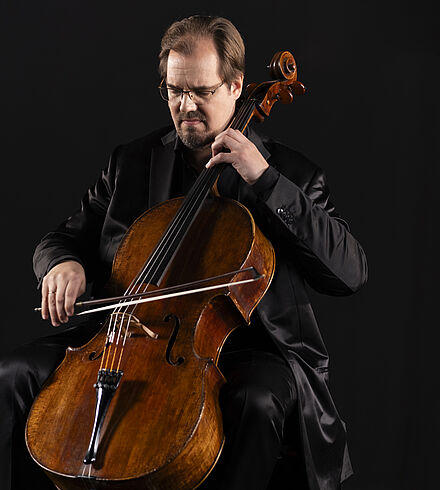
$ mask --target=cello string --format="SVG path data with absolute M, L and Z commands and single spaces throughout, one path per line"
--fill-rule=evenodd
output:
M 107 358 L 106 368 L 107 370 L 108 362 L 113 349 L 113 354 L 111 363 L 110 370 L 112 370 L 117 353 L 121 335 L 124 325 L 124 321 L 126 321 L 126 333 L 127 333 L 133 314 L 126 311 L 122 312 L 121 311 L 112 313 L 113 317 L 113 327 L 112 331 L 110 335 L 110 347 Z M 114 340 L 116 333 L 116 329 L 118 332 L 116 337 L 116 341 L 114 344 Z M 125 336 L 124 338 L 124 345 L 125 343 Z
M 123 330 L 125 315 L 124 313 L 123 316 L 119 323 L 120 325 L 118 331 L 118 333 L 114 350 L 112 360 L 110 367 L 110 371 L 111 369 L 112 371 L 115 360 L 121 335 L 121 331 Z M 130 319 L 130 317 L 127 321 L 126 331 L 127 331 Z
M 176 231 L 172 228 L 179 228 L 179 233 L 184 223 L 197 201 L 197 195 L 194 194 L 200 194 L 200 190 L 198 193 L 193 193 L 188 200 L 189 203 L 184 210 L 180 212 L 174 225 L 165 235 L 156 249 L 156 254 L 154 254 L 147 263 L 137 280 L 138 284 L 138 292 L 141 287 L 146 275 L 149 271 L 153 270 L 153 274 L 157 271 L 163 261 L 161 258 L 166 250 L 166 246 L 170 247 L 169 242 L 173 240 L 173 236 L 171 233 Z M 129 326 L 129 322 L 135 310 L 136 306 L 131 306 L 131 312 L 129 313 L 128 312 L 129 306 L 127 306 L 124 313 L 127 313 L 130 315 L 127 324 L 123 345 L 122 344 L 120 359 L 122 356 L 122 351 L 125 345 Z M 203 189 L 205 183 L 209 182 L 210 175 L 207 175 L 209 168 L 200 179 L 196 190 Z M 120 305 L 115 309 L 120 311 L 124 307 L 124 303 L 120 303 Z M 133 291 L 135 289 L 136 283 L 135 283 L 129 290 Z M 148 266 L 153 261 L 153 265 L 147 270 Z M 148 283 L 144 287 L 144 292 L 148 287 Z M 121 364 L 118 361 L 118 366 Z
M 110 370 L 112 370 L 114 365 L 115 360 L 118 350 L 120 343 L 121 332 L 124 326 L 124 320 L 126 319 L 127 323 L 125 329 L 124 339 L 121 346 L 119 350 L 120 352 L 118 363 L 117 370 L 119 370 L 126 341 L 128 333 L 130 326 L 130 321 L 136 306 L 132 307 L 130 313 L 128 313 L 128 304 L 123 314 L 122 318 L 117 319 L 114 323 L 114 327 L 115 329 L 117 323 L 119 326 L 119 330 L 117 338 L 116 343 L 113 347 L 114 336 L 114 329 L 113 330 L 110 339 L 110 343 L 113 348 L 113 352 L 112 360 Z M 180 219 L 181 223 L 177 222 L 178 226 L 182 227 L 185 220 Z M 158 260 L 156 263 L 156 269 L 159 267 L 162 261 Z M 192 208 L 196 203 L 198 199 L 193 199 Z M 108 353 L 107 360 L 110 356 L 110 350 Z M 119 311 L 121 310 L 123 305 L 120 306 Z M 140 290 L 140 284 L 137 289 Z M 160 254 L 156 255 L 160 258 Z M 128 314 L 128 318 L 126 318 L 127 314 Z M 146 286 L 144 289 L 148 288 Z
M 165 232 L 164 236 L 162 236 L 160 241 L 158 245 L 151 255 L 148 260 L 144 265 L 142 270 L 136 275 L 128 286 L 124 294 L 126 294 L 135 287 L 138 283 L 138 281 L 143 282 L 145 278 L 144 273 L 148 267 L 151 261 L 154 261 L 158 252 L 160 253 L 160 248 L 163 243 L 167 238 L 173 231 L 172 227 L 176 220 L 179 220 L 180 217 L 185 210 L 188 200 L 186 200 L 182 205 L 179 210 L 171 224 L 171 225 Z M 203 179 L 204 179 L 208 176 L 201 174 L 196 182 L 194 188 L 190 191 L 196 191 Z M 189 197 L 191 198 L 191 194 Z
M 156 273 L 163 261 L 163 257 L 171 246 L 169 242 L 175 235 L 181 231 L 189 214 L 200 199 L 199 198 L 201 191 L 209 180 L 211 176 L 207 171 L 201 174 L 191 190 L 189 197 L 180 208 L 172 224 L 165 233 L 155 251 L 145 265 L 138 279 L 134 278 L 125 293 L 133 292 L 137 285 L 137 292 L 141 289 L 149 272 L 155 267 L 154 273 Z M 112 362 L 111 367 L 113 365 L 120 338 L 121 330 L 124 324 L 124 320 L 127 320 L 126 333 L 129 325 L 136 306 L 133 307 L 131 312 L 128 312 L 129 307 L 126 307 L 124 312 L 121 311 L 124 303 L 122 302 L 114 309 L 107 333 L 107 340 L 105 344 L 100 368 L 105 364 L 107 369 L 109 359 L 113 350 Z M 231 123 L 230 127 L 238 128 L 248 120 L 252 113 L 253 109 L 253 102 L 246 100 Z M 114 345 L 114 339 L 118 325 L 119 325 L 116 345 Z M 148 288 L 150 280 L 144 287 L 144 291 Z M 122 316 L 118 322 L 118 313 L 122 313 Z M 124 335 L 124 346 L 125 344 L 126 335 Z
M 238 113 L 236 118 L 232 121 L 230 127 L 241 130 L 241 128 L 249 118 L 253 112 L 254 108 L 253 100 L 247 100 L 243 105 L 244 109 L 243 111 Z
M 248 119 L 253 110 L 253 101 L 246 101 L 243 105 L 239 112 L 232 122 L 230 126 L 240 126 L 244 121 Z M 210 176 L 207 172 L 206 174 L 206 179 L 204 175 L 200 179 L 190 191 L 188 196 L 189 198 L 187 202 L 190 207 L 194 207 L 191 203 L 193 196 L 197 199 L 200 193 L 200 187 L 204 187 L 205 182 L 209 180 Z M 180 209 L 180 214 L 176 215 L 175 224 L 179 227 L 179 220 L 181 215 L 187 211 L 183 205 Z M 161 242 L 156 249 L 160 252 Z M 174 229 L 168 229 L 169 232 L 175 233 Z
M 113 319 L 113 317 L 111 313 L 109 316 L 107 332 L 103 351 L 103 355 L 101 361 L 100 370 L 103 369 L 107 369 L 107 361 L 109 353 L 109 350 L 111 350 L 111 345 L 110 340 L 111 336 L 110 331 Z
M 175 234 L 175 229 L 179 224 L 180 221 L 185 218 L 188 208 L 192 209 L 192 201 L 196 198 L 195 194 L 199 192 L 199 188 L 203 188 L 204 183 L 209 179 L 209 175 L 203 171 L 198 178 L 193 188 L 190 192 L 180 208 L 179 209 L 170 225 L 165 231 L 158 244 L 152 254 L 144 265 L 142 270 L 137 275 L 129 286 L 124 294 L 126 294 L 134 290 L 135 286 L 139 285 L 139 282 L 144 283 L 146 278 L 146 273 L 148 273 L 154 265 L 155 261 L 159 259 L 164 249 L 167 245 L 167 241 Z
M 151 263 L 155 264 L 154 263 L 161 252 L 161 247 L 163 247 L 170 234 L 174 232 L 173 226 L 170 226 L 165 232 L 160 241 L 158 245 L 152 254 L 144 265 L 143 269 L 135 277 L 127 288 L 124 294 L 134 291 L 135 287 L 140 285 L 145 282 L 146 277 L 145 273 L 148 272 L 148 268 L 152 269 L 151 268 Z M 175 221 L 180 219 L 180 217 L 187 207 L 187 203 L 184 202 L 178 212 L 176 217 L 170 225 L 173 225 Z M 202 175 L 202 179 L 199 179 L 196 183 L 198 188 L 200 185 L 206 177 L 206 175 Z M 123 299 L 120 304 L 116 308 L 116 310 L 123 307 Z M 190 195 L 190 200 L 192 197 Z
M 200 194 L 200 190 L 211 180 L 207 170 L 200 179 L 196 188 L 197 192 L 193 192 L 187 201 L 186 206 L 182 206 L 180 212 L 174 220 L 173 223 L 165 233 L 155 251 L 147 262 L 143 270 L 138 276 L 137 280 L 131 288 L 128 288 L 128 291 L 134 291 L 136 286 L 138 292 L 141 288 L 143 283 L 148 282 L 144 286 L 144 291 L 147 289 L 152 277 L 154 276 L 163 262 L 164 257 L 175 239 L 176 234 L 179 234 L 186 220 L 187 221 L 195 205 L 199 199 L 197 199 L 197 194 Z M 130 318 L 133 314 L 136 306 L 131 306 Z M 124 306 L 124 302 L 119 307 L 120 311 Z M 149 273 L 150 275 L 150 280 L 145 280 Z M 128 312 L 129 306 L 125 307 L 125 312 Z
M 168 229 L 158 246 L 155 251 L 145 265 L 143 270 L 140 275 L 138 273 L 137 279 L 132 280 L 132 286 L 127 288 L 127 291 L 133 291 L 136 285 L 136 280 L 138 284 L 138 292 L 142 284 L 145 279 L 145 277 L 148 272 L 147 268 L 152 261 L 157 261 L 160 255 L 161 250 L 166 244 L 167 239 L 173 230 Z M 128 326 L 129 324 L 135 308 L 133 306 L 131 312 L 128 312 L 129 307 L 125 307 L 125 312 L 120 311 L 124 308 L 124 302 L 120 302 L 115 308 L 114 311 L 115 316 L 119 313 L 123 314 L 122 319 L 125 319 L 125 314 L 129 315 L 127 322 Z M 108 351 L 107 359 L 109 358 L 117 325 L 117 324 L 121 322 L 113 321 L 113 329 L 110 322 L 107 337 L 110 348 Z M 198 188 L 210 177 L 205 174 L 200 179 L 197 188 Z M 181 216 L 184 210 L 179 213 L 177 221 L 181 220 Z M 190 203 L 194 198 L 190 195 Z M 160 265 L 160 262 L 156 268 L 156 271 Z M 149 284 L 145 285 L 146 290 Z M 107 369 L 107 362 L 106 367 Z
M 211 176 L 206 171 L 204 176 L 203 171 L 200 177 L 189 193 L 188 198 L 181 207 L 173 222 L 174 227 L 178 227 L 182 228 L 183 224 L 178 223 L 182 216 L 184 220 L 188 211 L 186 208 L 188 207 L 192 210 L 200 194 L 200 188 L 203 188 Z M 253 101 L 246 101 L 239 111 L 236 117 L 232 121 L 231 126 L 239 126 L 247 120 L 253 111 Z M 167 245 L 165 242 L 168 237 L 176 234 L 176 232 L 171 226 L 166 232 L 162 238 L 161 241 L 156 248 L 156 252 L 160 255 L 163 249 Z M 145 278 L 143 273 L 149 266 L 148 261 L 145 265 L 143 270 L 140 275 L 142 282 L 145 282 Z M 129 287 L 126 292 L 127 294 L 130 289 L 134 289 Z M 150 258 L 154 260 L 155 256 Z M 188 206 L 184 205 L 188 202 Z
M 123 326 L 126 315 L 126 312 L 119 312 L 113 311 L 110 316 L 109 325 L 106 337 L 106 341 L 103 354 L 103 358 L 101 362 L 101 369 L 104 363 L 104 356 L 106 353 L 106 359 L 104 369 L 108 369 L 108 363 L 110 358 L 113 350 L 113 359 L 114 361 L 117 352 L 121 329 Z M 128 314 L 127 324 L 129 324 L 131 320 L 132 314 Z M 114 344 L 114 339 L 116 334 L 116 330 L 118 330 L 118 335 L 116 340 L 116 344 Z M 110 368 L 110 370 L 113 365 L 113 360 Z
M 163 261 L 163 257 L 171 246 L 170 241 L 170 236 L 172 241 L 176 234 L 180 233 L 187 219 L 197 202 L 201 200 L 203 202 L 200 198 L 203 189 L 209 181 L 211 176 L 208 172 L 211 169 L 207 169 L 208 171 L 202 173 L 192 190 L 188 198 L 180 208 L 172 224 L 165 233 L 152 255 L 145 265 L 142 271 L 127 289 L 126 293 L 132 293 L 137 285 L 137 293 L 141 288 L 143 283 L 145 284 L 146 275 L 154 269 L 153 274 L 156 273 Z M 112 367 L 114 362 L 120 337 L 120 331 L 123 326 L 125 314 L 128 314 L 127 324 L 118 364 L 119 368 L 123 349 L 125 345 L 130 322 L 136 306 L 132 307 L 131 312 L 128 312 L 129 306 L 127 306 L 120 322 L 114 322 L 112 337 L 114 336 L 115 332 L 116 323 L 120 323 L 119 332 L 113 354 Z M 254 109 L 252 101 L 246 101 L 237 115 L 231 123 L 231 127 L 238 127 L 246 122 L 251 115 Z M 114 309 L 117 313 L 121 312 L 124 302 Z M 148 288 L 149 280 L 144 287 L 144 291 Z M 112 339 L 111 346 L 113 345 L 113 337 Z M 111 355 L 109 351 L 108 357 Z
M 128 335 L 128 331 L 129 325 L 127 325 L 127 327 L 125 331 L 124 337 L 121 349 L 119 358 L 117 367 L 117 371 L 119 371 L 121 362 L 122 361 L 122 357 L 124 350 L 126 342 L 127 337 Z
M 166 242 L 168 238 L 177 232 L 172 228 L 179 228 L 178 233 L 179 233 L 184 224 L 185 218 L 194 207 L 199 199 L 197 199 L 200 194 L 200 188 L 203 189 L 205 182 L 209 181 L 209 175 L 201 177 L 194 189 L 193 195 L 190 195 L 187 206 L 181 206 L 180 211 L 173 222 L 175 227 L 170 227 L 159 245 L 156 249 L 156 257 L 153 256 L 150 261 L 149 260 L 138 278 L 138 286 L 137 291 L 139 291 L 148 273 L 149 263 L 153 262 L 152 267 L 154 267 L 154 262 L 157 262 L 155 273 L 161 265 L 161 253 L 166 253 L 166 246 L 170 247 L 170 244 Z M 128 314 L 126 330 L 118 364 L 119 367 L 122 355 L 122 351 L 126 341 L 126 336 L 131 318 L 136 307 L 132 308 L 132 312 L 128 313 L 128 306 L 119 322 L 113 321 L 114 324 L 111 338 L 110 349 L 108 353 L 107 360 L 110 356 L 110 352 L 113 345 L 114 330 L 118 322 L 120 326 L 116 344 L 113 349 L 113 353 L 111 369 L 113 366 L 119 343 L 121 330 L 123 327 L 126 313 Z M 231 124 L 231 126 L 239 126 L 249 118 L 254 108 L 248 103 L 241 107 L 245 109 L 239 112 L 238 116 Z M 136 288 L 136 281 L 131 287 L 127 288 L 127 292 Z M 123 304 L 116 308 L 120 312 L 123 306 Z M 148 288 L 148 284 L 144 287 L 144 291 Z
M 253 101 L 246 101 L 237 115 L 232 122 L 230 126 L 239 126 L 247 121 L 254 109 L 253 105 Z M 206 178 L 200 179 L 200 184 L 196 183 L 196 184 L 192 190 L 194 189 L 193 195 L 195 194 L 194 199 L 191 194 L 189 194 L 188 205 L 190 207 L 189 211 L 191 211 L 196 203 L 201 193 L 200 186 L 203 190 L 204 185 L 209 181 L 210 175 L 206 173 Z M 179 233 L 184 224 L 182 221 L 179 224 L 179 220 L 183 213 L 188 213 L 187 209 L 182 206 L 180 215 L 176 215 L 175 223 L 175 227 L 180 227 L 179 231 L 176 232 L 175 230 L 170 228 L 171 229 L 167 230 L 173 234 Z M 158 253 L 162 252 L 161 246 L 165 247 L 168 244 L 160 242 L 156 249 Z M 144 272 L 148 265 L 148 262 L 144 268 Z M 164 240 L 168 237 L 165 233 Z M 186 217 L 184 214 L 183 221 Z
M 108 369 L 108 364 L 111 354 L 113 347 L 113 342 L 115 330 L 115 325 L 116 321 L 113 312 L 110 316 L 109 325 L 106 340 L 106 345 L 107 349 L 105 349 L 105 353 L 107 354 L 106 359 L 104 364 L 104 360 L 103 358 L 104 369 Z
M 176 239 L 176 235 L 180 233 L 185 222 L 187 222 L 192 210 L 197 202 L 197 196 L 191 196 L 185 204 L 181 206 L 182 209 L 177 214 L 171 225 L 164 234 L 155 250 L 138 275 L 135 282 L 131 287 L 127 288 L 127 293 L 139 292 L 144 283 L 144 291 L 146 290 L 151 282 L 151 280 L 158 271 L 167 253 Z M 197 188 L 203 188 L 203 184 L 209 181 L 209 175 L 204 174 L 199 181 Z M 123 302 L 120 306 L 123 307 Z
M 176 239 L 176 234 L 180 233 L 185 223 L 191 215 L 193 209 L 207 185 L 212 179 L 213 172 L 210 172 L 211 169 L 205 169 L 202 172 L 182 205 L 178 211 L 170 226 L 165 232 L 155 250 L 136 279 L 137 282 L 130 288 L 126 292 L 133 291 L 135 286 L 147 282 L 146 277 L 149 272 L 153 276 L 156 274 L 163 260 L 163 256 L 170 250 L 170 243 Z
M 152 278 L 156 274 L 162 264 L 167 253 L 171 248 L 177 234 L 181 233 L 186 221 L 191 217 L 191 213 L 197 204 L 201 205 L 204 200 L 203 192 L 204 188 L 211 178 L 212 172 L 208 169 L 202 172 L 186 199 L 180 208 L 170 226 L 164 234 L 152 255 L 146 263 L 140 273 L 134 278 L 124 294 L 132 294 L 136 288 L 138 293 L 144 283 L 143 292 L 146 291 L 151 281 L 146 281 L 149 271 Z M 126 307 L 120 322 L 115 321 L 113 326 L 112 337 L 115 333 L 116 323 L 120 324 L 117 340 L 114 349 L 111 369 L 113 366 L 121 331 L 125 318 L 125 314 L 128 314 L 127 324 L 118 364 L 119 367 L 128 332 L 130 321 L 137 305 L 134 305 L 131 312 L 128 312 L 129 306 Z M 239 127 L 248 121 L 254 109 L 253 105 L 253 101 L 247 100 L 242 106 L 237 115 L 233 120 L 230 127 Z M 120 313 L 125 304 L 122 301 L 115 309 L 115 313 Z

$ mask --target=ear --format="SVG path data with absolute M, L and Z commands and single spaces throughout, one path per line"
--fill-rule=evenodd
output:
M 241 74 L 240 77 L 233 81 L 231 84 L 230 91 L 231 89 L 231 94 L 234 98 L 236 101 L 240 96 L 242 91 L 244 78 Z

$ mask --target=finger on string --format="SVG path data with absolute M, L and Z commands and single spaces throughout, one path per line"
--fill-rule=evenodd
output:
M 235 139 L 227 134 L 223 133 L 222 136 L 211 145 L 211 148 L 214 155 L 220 152 L 225 153 L 225 148 L 230 151 L 233 151 L 238 149 L 241 143 Z
M 230 128 L 229 127 L 226 133 L 227 135 L 228 136 L 238 143 L 243 143 L 241 142 L 249 141 L 248 139 L 241 131 Z
M 230 135 L 234 140 L 240 143 L 244 143 L 247 142 L 252 143 L 243 133 L 237 130 L 233 130 L 233 131 Z
M 211 156 L 216 156 L 217 154 L 224 153 L 230 153 L 231 151 L 232 150 L 220 142 L 219 143 L 219 144 L 214 146 L 213 144 L 211 147 Z
M 227 136 L 233 139 L 238 142 L 242 141 L 244 139 L 242 138 L 247 139 L 239 130 L 236 130 L 232 128 L 227 128 L 227 129 L 217 135 L 214 141 L 216 142 L 218 140 L 224 137 L 225 136 Z
M 206 167 L 209 168 L 215 165 L 222 163 L 227 163 L 231 164 L 236 160 L 235 153 L 229 152 L 231 153 L 227 153 L 221 152 L 214 156 L 207 162 Z

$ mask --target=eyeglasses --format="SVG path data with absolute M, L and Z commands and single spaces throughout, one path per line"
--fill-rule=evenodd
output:
M 212 89 L 202 89 L 184 90 L 176 87 L 168 86 L 163 78 L 158 88 L 161 96 L 163 100 L 168 101 L 172 103 L 182 100 L 184 94 L 187 94 L 189 97 L 195 104 L 200 105 L 206 104 L 220 87 L 224 84 L 224 80 L 216 87 Z

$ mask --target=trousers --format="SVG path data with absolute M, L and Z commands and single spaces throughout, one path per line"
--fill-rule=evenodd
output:
M 225 445 L 220 458 L 214 469 L 199 488 L 203 490 L 264 490 L 268 488 L 281 448 L 286 420 L 296 410 L 297 394 L 293 375 L 285 360 L 272 349 L 253 348 L 226 353 L 220 357 L 219 366 L 228 381 L 220 392 L 220 403 L 224 421 Z M 32 460 L 25 446 L 25 425 L 31 405 L 46 380 L 62 361 L 67 347 L 78 347 L 86 343 L 96 332 L 96 323 L 91 322 L 66 329 L 61 333 L 39 339 L 17 348 L 0 361 L 0 468 L 0 488 L 6 490 L 22 490 L 26 488 L 53 489 L 53 484 Z

